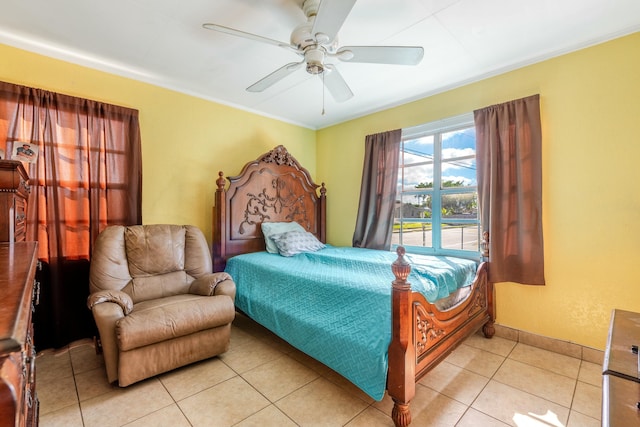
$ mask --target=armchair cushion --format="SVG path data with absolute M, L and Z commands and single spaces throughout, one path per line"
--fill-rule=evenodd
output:
M 134 303 L 180 294 L 188 293 L 190 283 L 194 280 L 183 271 L 176 271 L 163 274 L 135 277 L 130 281 L 130 285 L 122 290 L 130 294 Z
M 159 225 L 153 229 L 142 227 L 128 227 L 125 232 L 126 254 L 130 273 L 133 278 L 159 275 L 184 270 L 185 244 L 186 229 L 182 227 L 172 227 L 168 225 Z
M 137 304 L 133 312 L 116 322 L 116 332 L 119 350 L 125 351 L 187 335 L 200 331 L 231 323 L 235 315 L 234 302 L 228 296 L 210 297 L 205 297 L 188 294 L 147 301 Z

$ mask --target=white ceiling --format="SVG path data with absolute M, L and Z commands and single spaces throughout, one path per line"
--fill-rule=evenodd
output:
M 336 66 L 356 96 L 343 103 L 337 103 L 324 91 L 321 79 L 306 73 L 303 67 L 262 93 L 250 93 L 244 89 L 286 63 L 299 61 L 296 54 L 273 45 L 203 29 L 201 24 L 211 22 L 288 43 L 292 28 L 306 20 L 299 0 L 3 0 L 0 9 L 0 43 L 13 46 L 194 95 L 314 129 L 318 129 L 436 93 L 493 75 L 640 30 L 640 0 L 358 0 L 339 31 L 339 45 L 407 45 L 424 47 L 425 57 L 418 66 L 368 64 L 339 62 Z

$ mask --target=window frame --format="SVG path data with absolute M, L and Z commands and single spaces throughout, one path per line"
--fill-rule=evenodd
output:
M 431 218 L 411 218 L 411 222 L 431 224 L 431 246 L 419 246 L 402 244 L 409 253 L 435 255 L 454 256 L 480 260 L 480 243 L 481 238 L 480 227 L 480 216 L 479 211 L 475 219 L 453 218 L 442 218 L 442 197 L 451 194 L 474 194 L 477 202 L 478 192 L 477 184 L 474 186 L 442 188 L 442 164 L 463 159 L 459 157 L 442 159 L 442 137 L 445 133 L 464 129 L 475 126 L 473 113 L 468 113 L 408 128 L 402 129 L 402 136 L 398 181 L 398 192 L 396 199 L 401 201 L 399 218 L 393 218 L 394 224 L 403 222 L 402 210 L 404 205 L 403 196 L 431 195 Z M 433 136 L 433 161 L 423 162 L 426 164 L 433 163 L 433 187 L 428 189 L 413 189 L 401 192 L 405 169 L 404 158 L 404 142 L 430 136 Z M 477 228 L 478 247 L 476 251 L 461 249 L 443 249 L 441 232 L 443 224 L 475 224 Z M 402 242 L 403 231 L 402 226 L 399 232 L 398 241 Z M 392 247 L 395 248 L 400 244 L 392 242 Z M 411 163 L 409 167 L 415 167 L 417 163 Z

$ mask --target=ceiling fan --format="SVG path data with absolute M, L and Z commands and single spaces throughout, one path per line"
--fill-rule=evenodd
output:
M 416 65 L 422 60 L 424 52 L 423 47 L 405 46 L 348 46 L 338 47 L 337 34 L 357 0 L 305 0 L 301 7 L 307 18 L 306 22 L 297 26 L 291 33 L 290 43 L 283 42 L 212 23 L 203 24 L 204 28 L 277 46 L 291 51 L 300 56 L 302 60 L 284 65 L 247 88 L 251 92 L 259 92 L 263 91 L 305 65 L 308 73 L 320 76 L 326 88 L 337 102 L 343 102 L 353 97 L 353 93 L 333 63 L 327 61 L 334 58 L 346 62 L 410 65 Z

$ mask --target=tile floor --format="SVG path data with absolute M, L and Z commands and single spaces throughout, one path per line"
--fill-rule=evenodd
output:
M 43 351 L 37 359 L 37 389 L 41 404 L 40 427 L 62 426 L 67 427 L 126 426 L 130 427 L 243 426 L 336 426 L 361 427 L 394 426 L 389 416 L 393 404 L 388 397 L 377 403 L 333 371 L 296 350 L 244 316 L 238 315 L 233 325 L 230 350 L 223 355 L 149 379 L 126 388 L 120 388 L 107 383 L 102 356 L 96 355 L 91 342 L 79 342 L 62 351 Z M 600 426 L 601 384 L 601 365 L 584 361 L 499 337 L 488 340 L 475 334 L 417 384 L 416 396 L 412 402 L 413 426 L 448 426 L 467 427 L 498 426 L 583 427 Z

